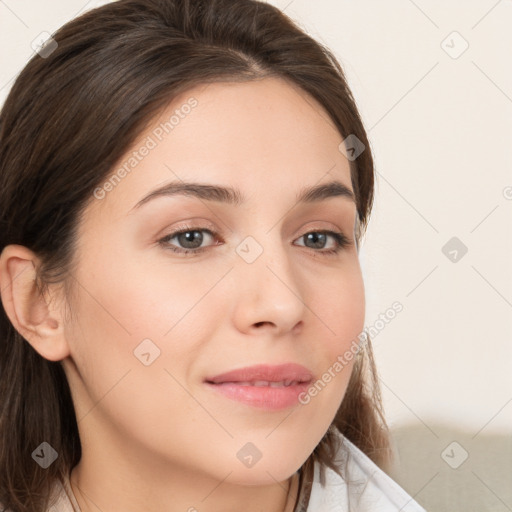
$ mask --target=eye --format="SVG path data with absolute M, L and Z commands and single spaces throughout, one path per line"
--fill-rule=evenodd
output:
M 308 245 L 307 247 L 315 249 L 325 249 L 318 252 L 329 255 L 335 254 L 339 252 L 344 248 L 348 247 L 352 242 L 343 234 L 344 233 L 326 230 L 321 231 L 312 231 L 303 235 L 298 239 L 305 239 L 309 245 L 310 242 L 314 247 Z M 326 249 L 324 247 L 329 237 L 334 240 L 334 247 Z
M 203 252 L 206 248 L 201 246 L 205 238 L 204 233 L 208 235 L 205 237 L 217 238 L 217 233 L 209 229 L 198 227 L 186 226 L 167 235 L 158 241 L 162 245 L 173 252 L 186 254 Z M 184 247 L 178 247 L 168 242 L 174 239 Z
M 210 229 L 197 226 L 185 226 L 177 230 L 172 232 L 158 241 L 163 247 L 176 253 L 185 254 L 197 254 L 206 250 L 209 246 L 201 246 L 209 238 L 219 240 L 218 233 Z M 325 255 L 333 255 L 352 244 L 352 241 L 347 238 L 344 233 L 326 230 L 309 231 L 296 240 L 304 239 L 308 245 L 304 244 L 298 244 Z M 326 249 L 325 246 L 330 237 L 333 241 L 331 247 Z M 180 246 L 174 245 L 171 241 L 175 239 Z M 209 245 L 220 245 L 217 243 Z M 206 236 L 202 233 L 206 233 Z

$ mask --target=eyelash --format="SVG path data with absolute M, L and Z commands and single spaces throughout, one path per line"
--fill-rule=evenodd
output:
M 176 253 L 184 254 L 188 254 L 192 253 L 197 254 L 203 252 L 211 246 L 194 249 L 187 249 L 179 248 L 170 244 L 169 241 L 175 237 L 184 233 L 197 231 L 202 232 L 206 232 L 216 239 L 217 239 L 219 234 L 209 229 L 198 227 L 186 226 L 167 235 L 157 242 L 166 249 Z M 329 230 L 313 230 L 301 235 L 300 239 L 312 233 L 319 233 L 332 236 L 336 243 L 335 249 L 317 250 L 310 248 L 313 252 L 318 252 L 326 256 L 334 256 L 342 250 L 350 246 L 353 242 L 344 235 L 343 233 Z

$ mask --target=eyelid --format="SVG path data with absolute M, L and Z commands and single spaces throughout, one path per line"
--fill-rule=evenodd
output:
M 183 232 L 192 231 L 208 231 L 214 235 L 219 236 L 219 231 L 215 225 L 209 222 L 203 221 L 186 221 L 173 227 L 167 234 L 162 237 L 166 238 L 170 236 L 174 236 Z
M 217 243 L 204 247 L 192 249 L 181 248 L 170 244 L 168 240 L 187 232 L 200 231 L 208 232 L 214 239 L 219 239 L 219 232 L 214 226 L 210 224 L 206 227 L 200 224 L 194 225 L 187 223 L 183 225 L 175 227 L 171 232 L 158 240 L 158 243 L 168 250 L 183 255 L 187 254 L 196 255 L 220 244 Z M 294 241 L 303 238 L 312 233 L 322 233 L 334 239 L 335 243 L 335 248 L 327 249 L 320 249 L 310 248 L 304 245 L 298 245 L 312 251 L 313 256 L 317 256 L 316 252 L 324 256 L 336 256 L 342 251 L 352 246 L 354 242 L 351 238 L 346 236 L 344 232 L 337 229 L 316 228 L 312 227 L 294 239 Z

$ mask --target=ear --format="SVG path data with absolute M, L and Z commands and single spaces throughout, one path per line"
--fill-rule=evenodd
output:
M 44 297 L 37 286 L 36 277 L 40 262 L 35 254 L 24 246 L 11 244 L 5 247 L 0 256 L 0 291 L 3 307 L 9 319 L 15 328 L 42 357 L 51 361 L 57 361 L 63 359 L 69 355 L 69 348 L 64 335 L 64 326 L 62 312 L 54 305 L 59 303 L 58 295 Z

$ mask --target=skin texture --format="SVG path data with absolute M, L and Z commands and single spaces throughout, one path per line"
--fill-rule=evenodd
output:
M 355 203 L 343 195 L 313 203 L 297 204 L 295 198 L 302 189 L 337 179 L 352 190 L 348 160 L 338 148 L 343 139 L 320 105 L 298 88 L 277 77 L 257 81 L 213 84 L 192 89 L 175 100 L 142 135 L 131 151 L 139 149 L 155 129 L 192 96 L 198 103 L 103 199 L 92 198 L 79 227 L 78 265 L 72 279 L 76 290 L 67 304 L 56 286 L 49 297 L 40 297 L 33 283 L 38 257 L 22 246 L 6 246 L 0 258 L 2 301 L 12 323 L 44 358 L 62 361 L 72 391 L 82 444 L 82 460 L 71 472 L 72 486 L 82 511 L 101 511 L 239 512 L 241 502 L 245 511 L 290 512 L 293 504 L 286 495 L 292 480 L 291 499 L 296 499 L 296 473 L 328 429 L 345 393 L 353 360 L 309 403 L 275 411 L 263 410 L 228 399 L 204 386 L 204 377 L 259 363 L 274 364 L 293 362 L 306 366 L 317 380 L 347 349 L 364 327 L 364 286 L 354 239 Z M 237 187 L 248 199 L 243 205 L 229 205 L 188 196 L 158 197 L 135 209 L 136 202 L 166 182 L 181 180 Z M 183 226 L 216 231 L 213 237 L 202 230 L 204 251 L 198 254 L 176 254 L 157 241 Z M 322 252 L 337 245 L 330 235 L 323 246 L 307 240 L 306 233 L 324 230 L 341 231 L 353 243 L 331 256 Z M 133 352 L 144 339 L 151 339 L 161 353 L 150 365 L 143 365 Z M 249 264 L 235 250 L 250 235 L 264 251 Z M 260 460 L 248 469 L 236 455 L 249 441 L 263 454 Z M 167 241 L 167 247 L 186 248 L 184 236 Z

